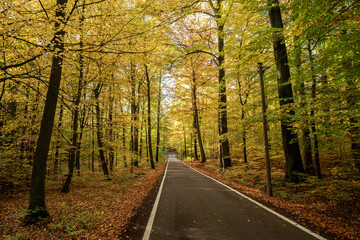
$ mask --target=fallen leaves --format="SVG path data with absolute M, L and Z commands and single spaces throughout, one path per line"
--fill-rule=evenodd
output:
M 158 166 L 156 170 L 152 170 L 148 167 L 143 167 L 135 168 L 132 174 L 128 173 L 126 169 L 114 173 L 112 177 L 113 181 L 104 181 L 101 173 L 82 172 L 82 177 L 75 177 L 72 184 L 70 193 L 66 194 L 60 193 L 61 181 L 49 181 L 47 186 L 46 203 L 51 216 L 50 221 L 44 221 L 34 225 L 28 226 L 21 226 L 21 219 L 25 214 L 28 202 L 28 192 L 20 192 L 2 196 L 0 210 L 0 239 L 99 239 L 117 239 L 119 234 L 123 230 L 130 218 L 134 215 L 144 199 L 164 169 L 164 164 Z

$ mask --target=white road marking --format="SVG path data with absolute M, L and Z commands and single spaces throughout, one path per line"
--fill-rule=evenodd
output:
M 151 231 L 156 213 L 158 206 L 164 182 L 166 176 L 169 163 L 169 160 L 168 160 L 164 175 L 156 197 L 155 202 L 153 207 L 147 224 L 142 240 L 149 240 L 150 237 Z
M 320 240 L 327 240 L 327 239 L 315 233 L 301 225 L 295 222 L 280 214 L 269 208 L 258 202 L 243 194 L 227 185 L 203 173 L 189 166 L 183 162 L 182 163 L 191 169 L 205 176 L 222 185 L 241 196 L 246 199 L 261 207 L 266 210 L 280 218 L 298 228 L 302 230 L 312 236 Z

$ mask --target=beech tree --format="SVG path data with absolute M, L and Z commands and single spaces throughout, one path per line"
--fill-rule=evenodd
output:
M 275 34 L 273 37 L 273 45 L 277 71 L 278 87 L 280 106 L 284 106 L 294 103 L 293 99 L 292 86 L 290 82 L 290 71 L 286 47 L 281 31 L 283 28 L 283 24 L 278 0 L 268 0 L 269 11 L 269 15 L 272 28 L 276 29 Z M 292 181 L 297 181 L 298 177 L 295 173 L 300 173 L 304 172 L 303 164 L 301 158 L 300 149 L 296 133 L 292 129 L 292 118 L 286 115 L 294 115 L 294 110 L 290 110 L 288 114 L 284 114 L 281 120 L 281 126 L 283 145 L 286 162 L 286 177 Z
M 52 64 L 49 85 L 45 103 L 37 145 L 34 158 L 31 182 L 30 198 L 28 211 L 24 221 L 25 224 L 29 224 L 38 221 L 42 218 L 48 218 L 49 214 L 45 205 L 45 182 L 46 166 L 50 142 L 54 120 L 62 72 L 62 67 L 64 47 L 64 42 L 66 18 L 65 12 L 67 0 L 57 0 L 55 19 L 54 50 L 54 54 L 52 58 Z

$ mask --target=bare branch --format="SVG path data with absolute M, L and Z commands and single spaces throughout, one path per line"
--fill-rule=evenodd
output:
M 41 53 L 37 55 L 20 63 L 10 65 L 2 67 L 0 67 L 0 69 L 4 71 L 10 68 L 19 67 L 24 65 L 35 60 L 44 54 L 42 53 Z
M 49 21 L 49 17 L 46 10 L 43 5 L 41 1 L 42 0 L 39 0 L 39 2 L 41 6 L 44 11 L 47 18 Z
M 199 53 L 204 53 L 210 55 L 214 58 L 216 64 L 219 65 L 217 61 L 218 61 L 218 56 L 217 56 L 214 54 L 210 52 L 202 50 L 196 50 L 194 51 L 188 52 L 186 55 L 194 54 Z

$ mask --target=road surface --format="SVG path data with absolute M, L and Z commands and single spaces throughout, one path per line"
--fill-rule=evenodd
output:
M 259 205 L 245 198 L 229 188 L 194 170 L 175 158 L 174 154 L 170 154 L 167 171 L 153 208 L 146 230 L 142 240 L 174 240 L 178 239 L 215 240 L 238 240 L 242 239 L 247 240 L 254 240 L 258 239 L 265 240 L 282 240 L 287 239 L 292 240 L 325 239 L 307 230 L 303 230 L 295 226 L 290 222 L 270 212 Z

